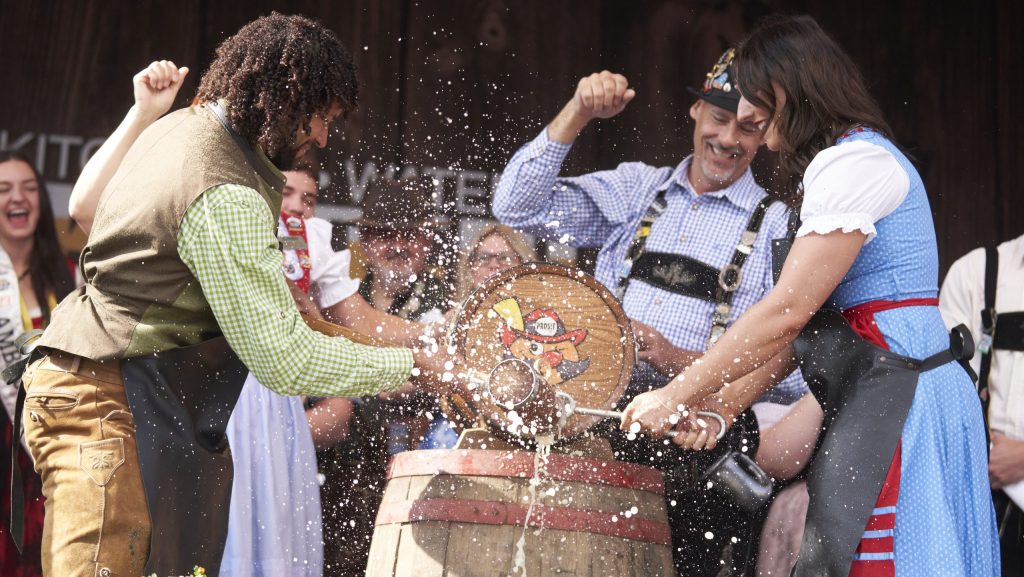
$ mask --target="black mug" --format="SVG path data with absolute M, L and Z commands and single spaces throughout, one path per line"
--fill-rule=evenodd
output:
M 729 451 L 707 468 L 701 477 L 701 484 L 718 493 L 744 511 L 751 514 L 759 512 L 770 500 L 773 488 L 771 478 L 747 455 L 738 451 Z

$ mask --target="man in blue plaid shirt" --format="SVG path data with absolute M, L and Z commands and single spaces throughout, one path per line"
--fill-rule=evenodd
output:
M 649 209 L 663 191 L 665 208 L 653 221 L 643 251 L 686 256 L 720 270 L 732 261 L 743 233 L 766 192 L 755 181 L 749 166 L 762 141 L 763 127 L 736 120 L 739 93 L 731 78 L 732 53 L 729 49 L 712 70 L 701 90 L 690 89 L 697 97 L 689 111 L 694 123 L 694 152 L 674 167 L 656 167 L 638 162 L 621 163 L 617 168 L 573 177 L 559 177 L 561 166 L 578 134 L 595 118 L 612 118 L 621 112 L 636 95 L 624 76 L 605 71 L 582 78 L 572 98 L 540 135 L 520 149 L 506 166 L 493 198 L 493 212 L 501 222 L 549 240 L 581 248 L 599 248 L 595 277 L 613 291 L 626 287 L 621 299 L 641 343 L 640 363 L 631 387 L 632 395 L 650 386 L 651 366 L 661 374 L 660 386 L 703 353 L 710 337 L 716 301 L 679 294 L 637 278 L 623 282 L 630 265 L 630 251 L 642 219 L 650 218 Z M 693 575 L 717 575 L 721 567 L 720 558 L 732 564 L 737 575 L 752 556 L 747 548 L 757 524 L 730 510 L 709 518 L 703 502 L 712 498 L 690 494 L 671 514 L 677 571 Z M 769 205 L 756 238 L 741 269 L 739 284 L 732 296 L 730 319 L 735 319 L 773 287 L 771 241 L 785 236 L 789 211 L 780 201 Z M 789 405 L 809 391 L 798 371 L 765 395 L 755 407 L 764 422 L 775 421 Z M 620 458 L 645 461 L 665 467 L 665 462 L 621 446 L 612 439 Z M 674 454 L 674 459 L 688 461 L 701 456 Z

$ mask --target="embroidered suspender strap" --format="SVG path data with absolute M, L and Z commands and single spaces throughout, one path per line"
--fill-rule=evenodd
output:
M 667 207 L 666 194 L 666 189 L 661 189 L 641 219 L 640 224 L 635 233 L 630 247 L 619 272 L 618 286 L 615 291 L 616 298 L 622 301 L 627 288 L 634 263 L 643 253 L 646 242 L 654 222 L 664 211 Z
M 980 355 L 980 363 L 978 379 L 978 392 L 981 404 L 986 440 L 986 447 L 990 447 L 990 437 L 988 412 L 990 396 L 989 387 L 989 379 L 992 357 L 992 348 L 997 317 L 995 309 L 995 302 L 999 255 L 996 247 L 986 247 L 985 256 L 984 291 L 984 304 L 981 312 L 982 328 L 977 348 Z
M 716 342 L 725 331 L 731 318 L 733 295 L 740 285 L 742 278 L 742 268 L 752 251 L 769 206 L 775 201 L 766 197 L 757 204 L 737 245 L 730 262 L 718 272 L 716 292 L 714 296 L 715 308 L 712 319 L 711 331 L 707 343 L 709 347 Z M 624 297 L 629 281 L 635 275 L 634 267 L 644 255 L 644 249 L 654 222 L 667 208 L 666 191 L 661 189 L 641 220 L 625 259 L 619 273 L 619 280 L 615 295 L 621 301 Z M 690 291 L 675 290 L 674 287 L 664 286 L 653 278 L 655 262 L 645 262 L 643 267 L 645 271 L 641 278 L 645 277 L 655 285 L 670 291 L 691 296 Z M 698 279 L 701 267 L 689 266 L 683 276 Z M 704 264 L 681 256 L 676 261 L 685 258 L 698 265 Z M 658 261 L 663 260 L 667 257 L 677 255 L 663 255 Z
M 720 274 L 720 270 L 713 266 L 682 254 L 645 251 L 633 264 L 630 278 L 640 280 L 650 285 L 675 294 L 714 303 Z
M 982 333 L 978 345 L 978 350 L 981 354 L 979 376 L 979 393 L 987 416 L 989 376 L 992 358 L 992 346 L 995 336 L 995 330 L 997 322 L 997 314 L 995 310 L 995 301 L 999 260 L 998 251 L 995 247 L 986 247 L 986 254 L 984 285 L 984 306 L 981 312 L 982 326 Z
M 742 278 L 741 270 L 747 258 L 751 254 L 768 208 L 774 201 L 766 197 L 761 200 L 755 208 L 737 245 L 730 263 L 725 266 L 719 273 L 717 290 L 715 298 L 716 303 L 712 321 L 711 331 L 707 343 L 708 348 L 714 344 L 726 330 L 731 317 L 733 295 L 740 285 Z
M 787 222 L 787 233 L 795 239 L 795 237 L 802 223 L 800 216 L 800 207 L 798 206 L 791 209 Z

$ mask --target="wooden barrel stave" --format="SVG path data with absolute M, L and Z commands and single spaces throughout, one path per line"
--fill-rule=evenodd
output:
M 410 524 L 392 525 L 401 527 L 401 535 L 397 550 L 397 557 L 395 561 L 395 576 L 410 577 L 442 577 L 445 573 L 445 562 L 450 553 L 449 548 L 454 544 L 452 540 L 451 523 L 440 521 L 421 522 L 417 528 Z
M 400 538 L 403 528 L 401 524 L 391 524 L 389 525 L 379 525 L 374 528 L 367 564 L 366 575 L 396 575 L 396 564 L 400 543 Z M 432 573 L 432 575 L 440 575 L 440 573 Z
M 515 540 L 518 536 L 515 526 L 493 526 L 481 531 L 481 525 L 461 523 L 450 523 L 448 556 L 445 560 L 445 576 L 483 577 L 487 575 L 508 575 L 512 566 Z M 415 533 L 416 524 L 412 524 Z
M 483 533 L 480 525 L 431 521 L 420 522 L 379 526 L 374 536 L 374 545 L 367 571 L 368 576 L 392 575 L 396 577 L 477 577 L 512 576 L 511 572 L 517 543 L 523 528 L 514 526 L 488 526 Z M 639 577 L 672 575 L 672 564 L 669 551 L 662 546 L 589 533 L 546 529 L 539 531 L 532 528 L 527 530 L 524 546 L 528 553 L 525 564 L 527 575 L 537 576 L 572 575 L 583 577 Z
M 510 575 L 514 564 L 516 545 L 523 533 L 523 527 L 515 524 L 487 524 L 439 520 L 410 520 L 414 504 L 452 502 L 461 507 L 481 503 L 511 509 L 529 505 L 529 478 L 470 475 L 437 474 L 392 477 L 387 486 L 371 549 L 367 577 L 464 577 Z M 546 577 L 551 575 L 612 576 L 619 577 L 673 575 L 669 545 L 578 530 L 563 530 L 545 526 L 542 530 L 531 526 L 525 531 L 526 573 L 532 577 Z M 570 481 L 542 481 L 537 490 L 535 514 L 546 507 L 579 511 L 583 514 L 618 515 L 623 526 L 644 522 L 667 525 L 664 498 L 658 492 Z M 393 512 L 403 507 L 408 515 L 403 522 L 382 522 L 389 508 Z M 634 507 L 638 512 L 628 520 L 624 515 Z M 552 495 L 547 492 L 552 486 L 556 488 Z

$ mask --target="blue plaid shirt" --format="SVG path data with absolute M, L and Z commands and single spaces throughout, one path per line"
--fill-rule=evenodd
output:
M 618 275 L 640 221 L 660 190 L 666 190 L 667 208 L 654 224 L 644 250 L 686 255 L 721 269 L 729 262 L 755 206 L 767 193 L 756 183 L 749 168 L 731 187 L 697 196 L 687 178 L 690 156 L 675 167 L 656 168 L 639 162 L 621 164 L 615 169 L 567 178 L 558 178 L 562 163 L 572 146 L 549 140 L 546 130 L 516 153 L 505 168 L 494 195 L 493 212 L 501 222 L 553 242 L 562 242 L 578 248 L 600 248 L 594 276 L 613 292 L 618 285 Z M 678 295 L 633 279 L 622 302 L 627 316 L 656 328 L 676 347 L 704 352 L 711 327 L 714 304 L 704 300 Z M 741 283 L 733 297 L 733 320 L 772 289 L 771 240 L 785 237 L 788 211 L 782 203 L 773 203 L 768 210 L 754 247 L 743 268 Z M 759 400 L 789 404 L 809 391 L 798 370 Z

